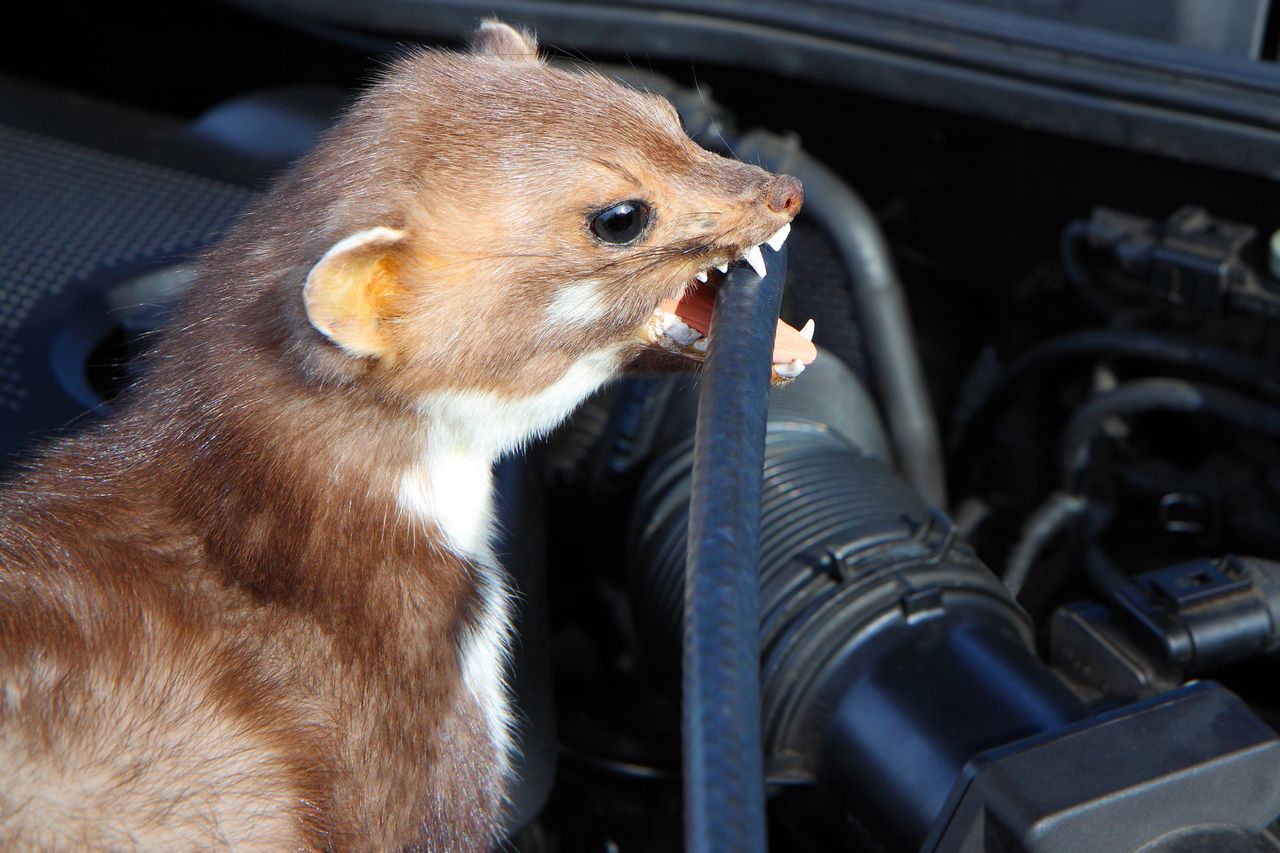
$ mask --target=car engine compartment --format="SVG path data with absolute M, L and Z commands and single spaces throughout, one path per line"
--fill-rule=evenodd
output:
M 699 144 L 803 179 L 808 200 L 788 243 L 783 317 L 797 327 L 815 317 L 821 358 L 791 385 L 771 391 L 766 431 L 759 567 L 761 731 L 769 849 L 828 851 L 1260 851 L 1280 849 L 1280 699 L 1274 694 L 1280 631 L 1280 195 L 1256 145 L 1233 171 L 1229 138 L 1211 156 L 1134 137 L 1132 146 L 980 113 L 958 102 L 949 108 L 790 78 L 757 65 L 620 55 L 614 42 L 570 41 L 543 31 L 556 62 L 584 63 L 668 97 Z M 201 33 L 144 5 L 117 15 L 90 11 L 66 35 L 71 61 L 15 40 L 0 70 L 0 456 L 10 465 L 36 440 L 104 410 L 189 278 L 189 265 L 272 175 L 313 143 L 376 58 L 422 33 L 261 16 L 220 4 L 193 7 Z M 522 598 L 514 684 L 522 717 L 520 781 L 512 795 L 510 847 L 527 852 L 681 850 L 688 813 L 682 794 L 682 637 L 699 384 L 686 377 L 628 377 L 592 399 L 548 440 L 500 466 L 504 558 Z M 42 26 L 60 27 L 57 5 L 40 11 Z M 1274 50 L 1274 19 L 1257 50 Z

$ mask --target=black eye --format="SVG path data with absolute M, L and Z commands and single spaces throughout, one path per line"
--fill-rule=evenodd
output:
M 632 200 L 618 203 L 594 215 L 590 223 L 592 231 L 602 240 L 609 243 L 620 244 L 630 243 L 639 237 L 646 227 L 650 218 L 650 209 L 644 202 Z

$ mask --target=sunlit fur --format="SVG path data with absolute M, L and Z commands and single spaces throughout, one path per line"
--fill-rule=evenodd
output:
M 793 215 L 768 209 L 772 175 L 705 152 L 686 139 L 669 104 L 591 74 L 560 71 L 539 61 L 531 38 L 491 22 L 473 36 L 474 53 L 419 52 L 396 61 L 311 154 L 283 176 L 206 259 L 176 318 L 109 419 L 47 447 L 0 496 L 0 849 L 187 848 L 474 851 L 488 848 L 501 827 L 513 719 L 505 685 L 505 647 L 514 601 L 493 553 L 491 461 L 554 427 L 582 399 L 644 353 L 642 328 L 658 303 L 711 263 L 762 241 Z M 379 301 L 364 351 L 356 355 L 308 319 L 302 290 L 318 260 L 369 228 L 380 230 L 396 286 Z M 654 208 L 653 224 L 632 246 L 603 245 L 587 227 L 593 211 L 635 197 Z

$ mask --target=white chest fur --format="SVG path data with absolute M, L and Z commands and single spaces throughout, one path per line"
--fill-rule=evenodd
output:
M 430 525 L 434 534 L 442 538 L 444 546 L 475 565 L 481 606 L 474 629 L 464 639 L 459 652 L 463 681 L 481 708 L 504 770 L 511 754 L 513 717 L 505 683 L 511 620 L 511 592 L 493 551 L 494 527 L 492 464 L 500 457 L 545 434 L 564 420 L 584 399 L 615 375 L 620 351 L 613 348 L 589 354 L 575 362 L 557 382 L 535 393 L 517 398 L 476 391 L 437 392 L 418 404 L 427 434 L 421 459 L 401 476 L 398 494 L 399 508 L 412 518 Z

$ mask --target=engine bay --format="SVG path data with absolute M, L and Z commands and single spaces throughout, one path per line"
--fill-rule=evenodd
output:
M 771 392 L 765 441 L 760 554 L 761 730 L 770 850 L 835 851 L 1259 851 L 1280 849 L 1280 700 L 1274 695 L 1280 628 L 1280 194 L 1255 145 L 1230 169 L 1232 141 L 1223 136 L 1213 155 L 1114 133 L 1104 140 L 954 105 L 925 104 L 789 77 L 756 65 L 619 54 L 611 42 L 570 41 L 544 32 L 557 62 L 582 63 L 669 98 L 700 145 L 801 177 L 807 201 L 789 239 L 782 317 L 797 330 L 814 318 L 819 357 L 795 382 Z M 375 62 L 418 33 L 265 17 L 219 3 L 197 6 L 200 33 L 143 5 L 121 13 L 86 12 L 65 37 L 73 63 L 15 41 L 0 70 L 0 456 L 10 465 L 37 440 L 95 416 L 128 381 L 131 361 L 163 327 L 167 304 L 190 283 L 189 264 L 281 168 L 312 145 Z M 510 848 L 531 853 L 681 850 L 689 810 L 682 796 L 681 640 L 699 383 L 671 376 L 625 378 L 591 400 L 545 442 L 501 464 L 503 558 L 521 593 L 514 685 L 522 717 L 520 782 L 511 800 Z M 65 9 L 38 12 L 51 29 Z

